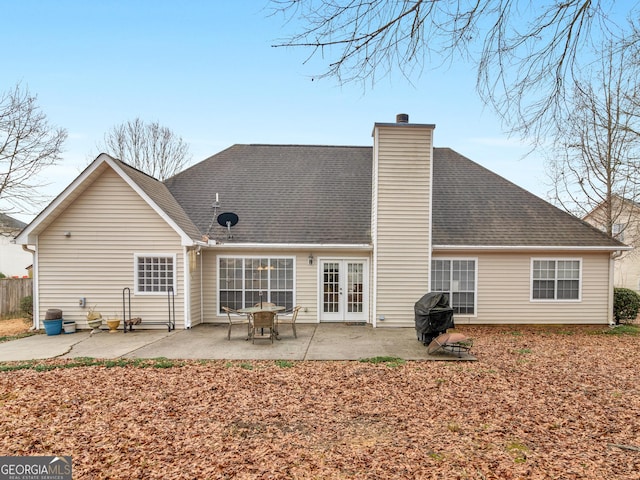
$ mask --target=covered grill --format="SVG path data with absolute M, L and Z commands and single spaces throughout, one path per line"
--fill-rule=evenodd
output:
M 440 292 L 431 292 L 426 294 L 417 301 L 414 308 L 415 314 L 415 326 L 418 340 L 427 346 L 435 338 L 441 334 L 445 333 L 447 329 L 455 327 L 453 317 L 453 308 L 450 307 L 449 302 L 448 295 Z

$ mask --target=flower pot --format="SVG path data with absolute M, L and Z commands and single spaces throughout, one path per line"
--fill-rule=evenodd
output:
M 62 324 L 63 329 L 65 334 L 75 333 L 76 331 L 76 325 L 75 321 L 71 320 L 67 321 L 63 321 Z
M 109 333 L 116 333 L 120 323 L 120 319 L 107 319 L 107 324 L 109 328 Z
M 45 320 L 43 322 L 46 334 L 49 336 L 57 335 L 61 334 L 62 330 L 62 325 L 63 319 L 59 318 L 61 319 Z
M 100 331 L 99 327 L 100 327 L 102 323 L 102 318 L 97 318 L 99 319 L 88 320 L 87 322 L 89 327 L 92 328 L 91 333 L 90 331 L 91 334 L 96 333 Z

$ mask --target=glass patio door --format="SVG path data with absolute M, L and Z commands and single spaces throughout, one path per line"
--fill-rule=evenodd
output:
M 367 301 L 368 285 L 367 261 L 360 259 L 330 259 L 321 261 L 321 281 L 322 291 L 321 314 L 320 320 L 329 322 L 364 321 L 368 321 L 368 305 Z

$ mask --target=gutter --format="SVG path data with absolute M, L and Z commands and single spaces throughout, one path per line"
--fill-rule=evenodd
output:
M 633 249 L 633 247 L 625 246 L 566 246 L 560 245 L 556 246 L 544 245 L 524 245 L 512 246 L 490 245 L 433 245 L 432 250 L 481 250 L 490 251 L 494 250 L 503 251 L 520 251 L 543 250 L 566 251 L 594 251 L 603 252 L 607 251 L 616 252 L 628 251 Z
M 324 250 L 334 249 L 351 250 L 372 251 L 373 247 L 372 244 L 324 244 L 302 243 L 263 244 L 261 243 L 209 243 L 208 247 L 224 248 L 229 249 L 252 249 L 271 250 L 276 249 L 299 250 L 315 249 Z

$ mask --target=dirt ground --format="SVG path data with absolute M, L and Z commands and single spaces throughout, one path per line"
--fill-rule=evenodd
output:
M 91 479 L 473 479 L 609 479 L 640 479 L 640 335 L 612 335 L 606 327 L 466 327 L 458 329 L 474 339 L 475 362 L 408 362 L 397 365 L 367 362 L 173 361 L 151 365 L 104 363 L 76 367 L 69 359 L 20 364 L 0 364 L 0 452 L 4 455 L 72 455 L 74 478 Z
M 0 319 L 0 337 L 6 336 L 10 336 L 20 334 L 28 331 L 32 324 L 30 319 L 25 318 L 15 318 L 11 319 Z

